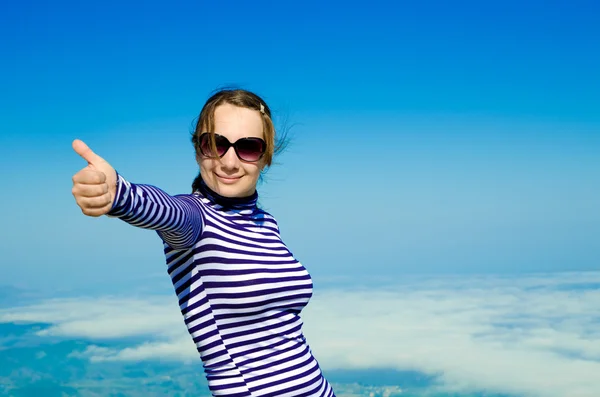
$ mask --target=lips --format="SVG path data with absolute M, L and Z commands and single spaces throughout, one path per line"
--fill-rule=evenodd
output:
M 221 182 L 226 183 L 234 183 L 240 179 L 242 178 L 240 177 L 235 177 L 223 176 L 216 174 L 217 177 Z

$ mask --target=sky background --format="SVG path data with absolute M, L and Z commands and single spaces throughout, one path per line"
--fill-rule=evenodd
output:
M 0 164 L 3 178 L 0 280 L 0 321 L 6 328 L 0 354 L 17 368 L 43 372 L 35 363 L 15 358 L 31 341 L 49 340 L 48 331 L 85 323 L 87 308 L 67 306 L 92 299 L 102 314 L 124 309 L 123 317 L 147 319 L 139 308 L 157 299 L 168 307 L 156 333 L 168 353 L 149 358 L 188 357 L 185 336 L 162 333 L 178 321 L 159 239 L 153 232 L 138 230 L 116 219 L 83 217 L 71 194 L 71 176 L 87 164 L 70 148 L 73 138 L 81 139 L 131 181 L 156 185 L 172 194 L 187 193 L 197 172 L 189 131 L 205 100 L 218 87 L 232 85 L 255 91 L 267 101 L 281 130 L 289 127 L 290 145 L 259 185 L 260 204 L 277 218 L 286 244 L 311 273 L 317 290 L 305 316 L 327 369 L 346 370 L 420 371 L 422 377 L 439 376 L 446 391 L 461 385 L 495 392 L 540 396 L 557 389 L 560 396 L 600 395 L 599 381 L 573 376 L 599 367 L 600 335 L 592 330 L 600 319 L 589 311 L 599 302 L 600 230 L 600 5 L 595 1 L 551 2 L 382 2 L 269 2 L 265 1 L 83 2 L 5 2 L 0 9 Z M 58 332 L 71 358 L 116 357 L 120 348 L 146 340 L 145 332 L 109 330 L 101 318 L 88 327 L 102 329 L 114 336 L 91 335 L 84 330 Z M 341 313 L 339 297 L 355 304 L 343 332 L 357 331 L 336 343 L 326 339 L 331 313 Z M 359 373 L 339 377 L 372 377 L 413 379 L 412 372 Z M 531 374 L 551 361 L 545 373 L 556 382 L 552 389 Z M 440 312 L 485 311 L 485 317 L 440 317 Z M 440 357 L 468 357 L 473 374 Z M 346 353 L 358 344 L 367 346 L 360 363 Z M 502 364 L 513 359 L 527 367 L 514 375 Z M 540 305 L 535 312 L 524 312 L 516 297 Z M 375 340 L 360 324 L 381 324 Z M 448 325 L 466 344 L 446 338 Z M 368 360 L 385 343 L 380 364 Z M 73 339 L 85 344 L 81 352 L 71 355 Z M 480 283 L 490 290 L 489 301 L 478 295 Z M 484 366 L 484 352 L 498 365 Z M 404 311 L 423 307 L 422 317 Z M 423 324 L 432 334 L 419 340 Z M 516 383 L 515 389 L 503 387 L 506 378 Z M 498 348 L 509 340 L 516 351 Z M 377 387 L 402 385 L 383 380 Z M 548 353 L 563 354 L 553 362 Z

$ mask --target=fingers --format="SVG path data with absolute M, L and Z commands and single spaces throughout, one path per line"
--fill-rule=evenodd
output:
M 79 155 L 90 164 L 96 166 L 106 161 L 96 154 L 82 141 L 78 139 L 75 139 L 72 144 L 72 146 L 75 151 Z
M 103 172 L 86 168 L 84 168 L 72 177 L 74 184 L 84 184 L 91 185 L 104 184 L 106 181 L 106 176 Z
M 112 206 L 108 205 L 100 208 L 92 208 L 82 207 L 80 206 L 82 213 L 87 216 L 96 217 L 100 217 L 106 214 L 110 211 L 111 207 Z
M 112 207 L 112 198 L 109 192 L 102 195 L 93 197 L 89 197 L 80 195 L 74 195 L 77 203 L 80 208 L 85 215 L 92 216 L 101 216 L 109 212 Z
M 73 184 L 72 193 L 76 200 L 77 204 L 85 215 L 98 217 L 106 214 L 110 211 L 116 192 L 116 177 L 114 168 L 103 159 L 92 151 L 83 141 L 77 139 L 72 142 L 72 146 L 75 152 L 88 162 L 88 166 L 84 168 L 73 176 Z
M 100 196 L 92 197 L 88 197 L 80 196 L 76 198 L 79 205 L 83 208 L 91 210 L 101 209 L 107 207 L 112 202 L 110 194 L 106 193 L 106 194 Z
M 112 206 L 113 198 L 114 194 L 109 187 L 106 176 L 103 172 L 91 169 L 87 166 L 72 177 L 73 181 L 72 193 L 77 204 L 85 215 L 99 217 L 109 212 Z
M 75 197 L 79 196 L 84 197 L 98 197 L 103 195 L 109 193 L 109 188 L 107 183 L 95 184 L 86 184 L 77 182 L 73 184 L 72 193 Z

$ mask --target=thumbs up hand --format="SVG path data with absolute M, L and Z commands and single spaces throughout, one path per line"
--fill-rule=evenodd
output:
M 109 212 L 115 199 L 117 178 L 115 169 L 106 161 L 91 150 L 83 141 L 77 139 L 72 142 L 73 149 L 89 164 L 72 177 L 73 183 L 72 193 L 75 198 L 76 202 L 84 214 L 89 216 L 98 217 L 103 215 Z

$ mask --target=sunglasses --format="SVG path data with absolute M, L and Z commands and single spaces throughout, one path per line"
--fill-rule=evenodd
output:
M 266 149 L 266 144 L 263 139 L 254 137 L 248 137 L 239 139 L 232 144 L 226 137 L 218 134 L 214 134 L 215 141 L 216 153 L 219 158 L 223 157 L 228 152 L 229 148 L 233 146 L 236 154 L 240 160 L 247 162 L 256 162 L 262 157 Z M 197 140 L 202 155 L 211 158 L 215 157 L 211 149 L 210 137 L 210 133 L 202 133 Z

